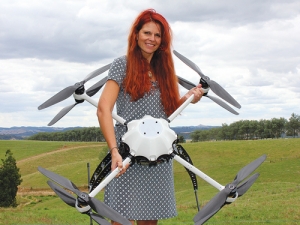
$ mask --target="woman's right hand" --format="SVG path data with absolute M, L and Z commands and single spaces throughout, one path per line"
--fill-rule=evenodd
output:
M 115 148 L 111 150 L 111 155 L 112 159 L 111 168 L 112 171 L 116 169 L 117 168 L 119 168 L 120 172 L 118 173 L 116 177 L 118 177 L 124 173 L 125 173 L 127 169 L 129 166 L 129 164 L 124 167 L 123 166 L 123 160 L 120 154 L 119 153 L 117 148 Z

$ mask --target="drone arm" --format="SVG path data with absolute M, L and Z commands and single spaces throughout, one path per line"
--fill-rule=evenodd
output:
M 183 104 L 168 117 L 168 119 L 170 122 L 176 118 L 177 116 L 178 115 L 188 106 L 193 99 L 194 98 L 194 94 L 192 94 Z
M 113 179 L 114 178 L 115 178 L 120 171 L 120 169 L 118 167 L 112 171 L 96 188 L 89 194 L 90 197 L 94 197 Z M 131 162 L 131 157 L 127 157 L 123 162 L 123 167 L 124 167 Z
M 220 191 L 224 189 L 224 186 L 220 184 L 198 169 L 180 157 L 180 156 L 173 154 L 174 159 L 186 168 L 194 173 L 207 182 L 213 186 Z
M 97 102 L 85 93 L 81 95 L 74 94 L 74 98 L 78 100 L 85 100 L 92 104 L 93 105 L 97 108 L 98 106 Z M 114 112 L 112 112 L 112 115 L 113 119 L 114 119 L 120 123 L 124 125 L 126 121 L 121 117 L 119 116 Z

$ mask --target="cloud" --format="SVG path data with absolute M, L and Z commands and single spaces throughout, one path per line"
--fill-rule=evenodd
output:
M 300 48 L 299 44 L 300 2 L 293 0 L 254 1 L 246 0 L 213 1 L 173 0 L 160 1 L 156 0 L 137 1 L 133 0 L 75 1 L 36 1 L 5 0 L 0 3 L 0 65 L 1 69 L 0 80 L 1 85 L 0 92 L 2 96 L 0 102 L 0 125 L 5 127 L 26 125 L 35 126 L 45 125 L 64 107 L 75 101 L 71 98 L 42 111 L 37 111 L 37 106 L 64 88 L 82 80 L 88 73 L 111 62 L 115 58 L 125 54 L 127 47 L 127 37 L 131 24 L 140 11 L 149 8 L 154 8 L 168 20 L 173 31 L 173 47 L 198 65 L 203 73 L 220 84 L 242 105 L 242 109 L 235 109 L 241 114 L 237 117 L 205 98 L 198 104 L 189 106 L 172 122 L 172 126 L 201 124 L 212 125 L 219 125 L 243 119 L 257 119 L 277 117 L 289 118 L 292 112 L 299 114 L 300 85 L 299 64 Z M 94 107 L 85 102 L 77 106 L 65 117 L 55 125 L 60 127 L 73 126 L 98 126 Z M 174 56 L 176 73 L 197 85 L 201 77 Z M 102 75 L 86 83 L 86 89 L 97 82 Z M 180 88 L 181 94 L 186 92 L 185 88 Z M 93 99 L 98 100 L 99 93 Z M 210 95 L 216 96 L 211 90 Z

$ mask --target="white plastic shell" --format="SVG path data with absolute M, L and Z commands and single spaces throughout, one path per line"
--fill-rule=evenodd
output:
M 121 140 L 129 146 L 130 146 L 130 154 L 134 156 L 141 156 L 145 157 L 150 161 L 155 161 L 159 156 L 167 154 L 171 154 L 173 151 L 172 144 L 177 138 L 176 133 L 169 127 L 169 123 L 164 119 L 158 118 L 154 118 L 147 115 L 142 118 L 143 119 L 130 121 L 127 126 L 128 130 L 123 136 Z

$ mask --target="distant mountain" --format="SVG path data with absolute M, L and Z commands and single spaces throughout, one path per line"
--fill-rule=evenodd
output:
M 16 127 L 6 128 L 0 127 L 0 140 L 10 140 L 12 139 L 21 140 L 37 133 L 44 132 L 61 132 L 78 128 L 81 128 L 79 127 L 60 128 L 54 127 L 28 127 L 22 126 L 20 127 Z M 181 135 L 185 137 L 185 139 L 189 139 L 190 137 L 190 133 L 196 130 L 205 130 L 210 129 L 218 127 L 216 126 L 197 125 L 199 126 L 187 126 L 171 127 L 171 129 L 175 131 L 178 135 Z
M 40 132 L 58 132 L 70 130 L 77 128 L 79 127 L 62 128 L 50 127 L 28 127 L 22 126 L 20 127 L 16 127 L 6 128 L 0 127 L 0 140 L 7 140 L 14 139 L 21 140 L 28 137 Z
M 190 135 L 193 131 L 198 130 L 208 130 L 213 128 L 217 128 L 221 126 L 215 126 L 201 125 L 201 124 L 197 126 L 187 126 L 171 127 L 172 131 L 173 130 L 179 135 L 183 136 L 186 139 L 190 139 Z

